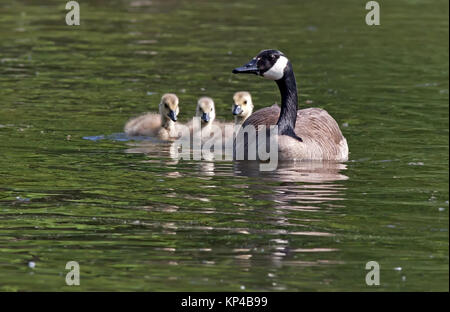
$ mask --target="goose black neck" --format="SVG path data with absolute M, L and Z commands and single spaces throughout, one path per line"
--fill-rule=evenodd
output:
M 281 110 L 279 118 L 277 124 L 279 133 L 282 134 L 290 135 L 294 133 L 294 130 L 297 116 L 298 104 L 297 87 L 292 65 L 289 61 L 286 67 L 283 78 L 276 81 L 280 91 L 281 95 Z

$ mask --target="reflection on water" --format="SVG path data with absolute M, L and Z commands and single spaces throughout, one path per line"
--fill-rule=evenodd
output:
M 348 177 L 340 173 L 343 170 L 347 168 L 345 164 L 333 162 L 322 162 L 306 161 L 298 162 L 280 161 L 275 171 L 260 171 L 259 163 L 255 161 L 236 161 L 233 167 L 236 175 L 240 175 L 284 182 L 301 182 L 318 183 L 329 182 L 348 179 Z
M 347 168 L 346 164 L 330 162 L 279 162 L 277 169 L 273 171 L 260 171 L 259 161 L 236 161 L 232 162 L 218 161 L 180 161 L 171 154 L 171 144 L 151 141 L 127 142 L 126 153 L 143 153 L 149 158 L 143 162 L 160 162 L 161 158 L 165 158 L 164 165 L 185 164 L 191 169 L 187 172 L 181 173 L 178 169 L 165 171 L 164 176 L 172 178 L 185 178 L 192 175 L 210 182 L 202 187 L 210 189 L 223 189 L 220 178 L 232 176 L 239 178 L 232 187 L 239 190 L 239 197 L 246 200 L 237 205 L 238 211 L 229 212 L 209 206 L 195 211 L 199 213 L 212 214 L 227 214 L 234 217 L 230 226 L 208 226 L 188 225 L 171 227 L 172 235 L 180 231 L 201 231 L 224 232 L 246 235 L 258 235 L 266 240 L 260 240 L 260 248 L 233 248 L 234 256 L 239 266 L 250 268 L 255 258 L 261 257 L 261 253 L 265 253 L 265 257 L 275 267 L 281 267 L 285 261 L 291 265 L 300 266 L 308 266 L 342 264 L 343 262 L 328 259 L 324 256 L 313 261 L 293 260 L 293 254 L 317 254 L 337 252 L 337 248 L 320 243 L 303 248 L 290 242 L 301 237 L 333 237 L 335 233 L 327 231 L 318 231 L 309 225 L 315 222 L 314 214 L 319 211 L 326 212 L 337 207 L 343 207 L 342 202 L 345 198 L 345 187 L 336 182 L 349 179 L 344 173 Z M 185 200 L 207 203 L 215 202 L 213 194 L 203 196 L 177 194 L 175 189 L 169 196 L 181 197 Z M 267 212 L 256 223 L 253 219 L 252 212 L 261 213 L 251 202 L 271 203 L 269 212 L 266 205 L 260 209 Z M 292 216 L 298 212 L 308 214 L 304 219 Z M 259 223 L 272 226 L 262 229 L 254 227 Z M 281 284 L 274 289 L 285 289 Z M 213 266 L 214 261 L 204 261 Z M 204 251 L 213 252 L 212 248 Z
M 315 183 L 335 181 L 348 179 L 348 177 L 339 172 L 347 168 L 345 164 L 333 162 L 307 161 L 297 161 L 293 162 L 287 161 L 279 161 L 276 170 L 268 171 L 260 171 L 260 162 L 256 161 L 234 161 L 232 166 L 234 175 L 265 179 L 283 182 L 304 182 Z M 176 144 L 169 142 L 162 142 L 148 137 L 146 140 L 126 143 L 131 147 L 125 150 L 126 153 L 142 153 L 152 157 L 166 157 L 172 159 L 174 165 L 179 162 L 178 154 L 174 153 L 172 148 Z M 214 176 L 214 157 L 203 161 L 195 162 L 199 169 L 199 171 L 208 175 Z
M 364 8 L 353 1 L 281 1 L 275 5 L 269 0 L 230 1 L 128 0 L 82 2 L 82 27 L 70 28 L 63 22 L 65 11 L 59 0 L 40 1 L 0 1 L 0 269 L 0 291 L 66 290 L 63 275 L 66 261 L 78 260 L 84 273 L 79 290 L 199 291 L 284 290 L 334 291 L 367 290 L 364 277 L 366 261 L 379 259 L 383 268 L 382 283 L 376 290 L 448 291 L 448 0 L 389 1 L 389 15 L 379 28 L 368 27 L 364 22 Z M 230 107 L 234 91 L 251 91 L 256 110 L 280 101 L 278 89 L 271 81 L 232 74 L 230 70 L 264 48 L 278 48 L 288 55 L 296 71 L 300 108 L 315 107 L 325 108 L 339 123 L 353 153 L 346 164 L 280 162 L 276 171 L 259 172 L 257 162 L 176 160 L 167 143 L 138 138 L 129 139 L 120 132 L 127 119 L 147 111 L 156 111 L 161 94 L 174 91 L 180 98 L 180 123 L 189 122 L 199 96 L 213 96 L 218 120 L 231 123 Z

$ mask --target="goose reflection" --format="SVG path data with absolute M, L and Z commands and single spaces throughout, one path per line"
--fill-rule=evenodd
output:
M 249 183 L 239 183 L 235 187 L 248 188 L 255 200 L 266 200 L 272 202 L 277 209 L 298 210 L 305 210 L 314 211 L 321 208 L 318 204 L 328 204 L 328 208 L 332 206 L 331 202 L 342 200 L 344 187 L 338 182 L 349 179 L 343 173 L 347 168 L 346 164 L 334 162 L 312 161 L 283 161 L 278 163 L 278 167 L 272 171 L 260 171 L 260 161 L 236 161 L 232 162 L 222 161 L 214 161 L 214 158 L 200 161 L 186 161 L 192 168 L 191 174 L 208 179 L 217 176 L 226 176 L 247 177 Z M 140 141 L 136 142 L 128 142 L 129 148 L 124 151 L 128 153 L 145 153 L 149 158 L 146 162 L 162 162 L 166 165 L 178 165 L 180 161 L 172 143 L 163 143 L 156 141 Z M 176 171 L 176 175 L 169 169 L 166 174 L 172 177 L 183 177 L 184 175 Z
M 168 165 L 175 165 L 179 163 L 178 154 L 170 147 L 174 144 L 170 142 L 163 142 L 156 139 L 147 140 L 127 142 L 128 148 L 123 151 L 129 154 L 145 154 L 153 159 L 157 158 L 162 159 L 169 159 L 165 163 Z M 150 159 L 146 162 L 152 162 Z
M 340 172 L 347 168 L 346 164 L 334 162 L 310 161 L 287 161 L 279 162 L 277 168 L 272 171 L 260 171 L 260 163 L 256 161 L 235 161 L 233 168 L 235 174 L 239 176 L 256 177 L 269 180 L 273 180 L 283 182 L 301 182 L 316 183 L 346 180 L 349 178 Z
M 308 161 L 296 162 L 280 161 L 274 171 L 260 171 L 260 161 L 251 161 L 185 160 L 178 160 L 177 153 L 171 153 L 171 143 L 145 141 L 130 143 L 126 153 L 145 153 L 148 157 L 148 162 L 166 166 L 166 170 L 159 173 L 171 178 L 195 177 L 205 180 L 205 184 L 199 188 L 217 189 L 217 193 L 211 192 L 201 193 L 174 193 L 173 196 L 182 196 L 186 200 L 192 202 L 198 201 L 211 203 L 200 209 L 179 207 L 194 213 L 210 213 L 214 221 L 208 227 L 193 223 L 175 222 L 176 227 L 171 228 L 173 235 L 179 235 L 183 231 L 195 231 L 201 237 L 205 231 L 219 235 L 231 235 L 235 237 L 231 248 L 219 247 L 212 243 L 204 258 L 231 257 L 235 265 L 245 272 L 262 261 L 269 261 L 271 265 L 264 273 L 271 284 L 269 288 L 275 290 L 283 290 L 285 286 L 277 275 L 280 267 L 287 266 L 304 267 L 340 264 L 336 255 L 339 251 L 332 225 L 328 226 L 327 220 L 331 214 L 345 206 L 346 186 L 345 180 L 350 179 L 345 174 L 347 167 L 345 163 Z M 216 195 L 221 194 L 225 197 L 239 188 L 240 200 L 218 203 Z M 216 221 L 227 215 L 226 225 Z M 223 184 L 224 176 L 234 184 Z
M 264 183 L 253 184 L 249 184 L 249 189 L 262 190 L 270 190 L 270 192 L 255 192 L 255 199 L 271 200 L 278 209 L 303 210 L 308 210 L 313 211 L 321 208 L 316 204 L 342 200 L 343 198 L 342 192 L 344 188 L 335 182 L 346 180 L 349 178 L 341 172 L 347 168 L 345 164 L 332 162 L 280 162 L 277 169 L 273 171 L 259 171 L 259 162 L 251 161 L 244 161 L 240 162 L 235 162 L 233 167 L 235 175 L 259 179 Z

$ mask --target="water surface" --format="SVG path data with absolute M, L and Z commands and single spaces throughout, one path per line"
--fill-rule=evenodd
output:
M 185 1 L 82 1 L 80 27 L 66 27 L 64 4 L 59 1 L 5 1 L 0 6 L 0 290 L 27 291 L 47 290 L 230 291 L 347 291 L 354 290 L 413 291 L 448 290 L 449 129 L 448 108 L 448 1 L 391 1 L 382 3 L 381 27 L 370 27 L 365 24 L 365 1 L 280 1 Z M 280 101 L 275 83 L 253 76 L 232 76 L 231 71 L 265 48 L 281 49 L 292 61 L 298 82 L 300 106 L 325 108 L 338 122 L 350 145 L 350 160 L 343 164 L 314 163 L 281 163 L 275 172 L 260 172 L 253 162 L 200 161 L 174 160 L 170 154 L 170 143 L 128 139 L 120 132 L 129 117 L 156 108 L 162 93 L 177 92 L 181 103 L 181 123 L 192 118 L 198 96 L 213 96 L 220 119 L 231 121 L 232 94 L 243 89 L 251 92 L 257 109 Z M 81 287 L 65 286 L 65 263 L 78 260 L 81 268 Z M 374 260 L 381 264 L 381 285 L 375 288 L 365 284 L 365 263 Z

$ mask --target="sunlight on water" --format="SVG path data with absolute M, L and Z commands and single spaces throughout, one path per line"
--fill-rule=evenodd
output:
M 385 2 L 380 26 L 370 27 L 364 23 L 364 3 L 323 1 L 282 1 L 274 7 L 270 1 L 108 1 L 82 1 L 81 26 L 75 28 L 64 25 L 64 7 L 60 1 L 48 0 L 41 4 L 26 0 L 0 2 L 0 236 L 0 290 L 26 291 L 63 290 L 232 291 L 329 291 L 370 290 L 397 291 L 448 290 L 448 98 L 448 2 L 443 0 Z M 144 137 L 127 137 L 123 132 L 124 123 L 132 117 L 148 111 L 156 112 L 162 94 L 175 91 L 180 99 L 180 122 L 187 122 L 194 115 L 198 96 L 213 96 L 218 120 L 230 122 L 233 92 L 243 90 L 251 92 L 256 110 L 280 102 L 277 85 L 260 77 L 231 75 L 231 71 L 265 48 L 277 48 L 286 53 L 293 64 L 298 83 L 300 107 L 321 107 L 336 119 L 349 143 L 350 157 L 347 163 L 307 162 L 280 162 L 275 171 L 263 172 L 256 161 L 178 160 L 171 152 L 171 143 Z M 366 262 L 377 261 L 381 264 L 381 285 L 375 289 L 365 285 Z M 76 289 L 65 284 L 66 262 L 79 261 L 81 269 L 81 285 Z

